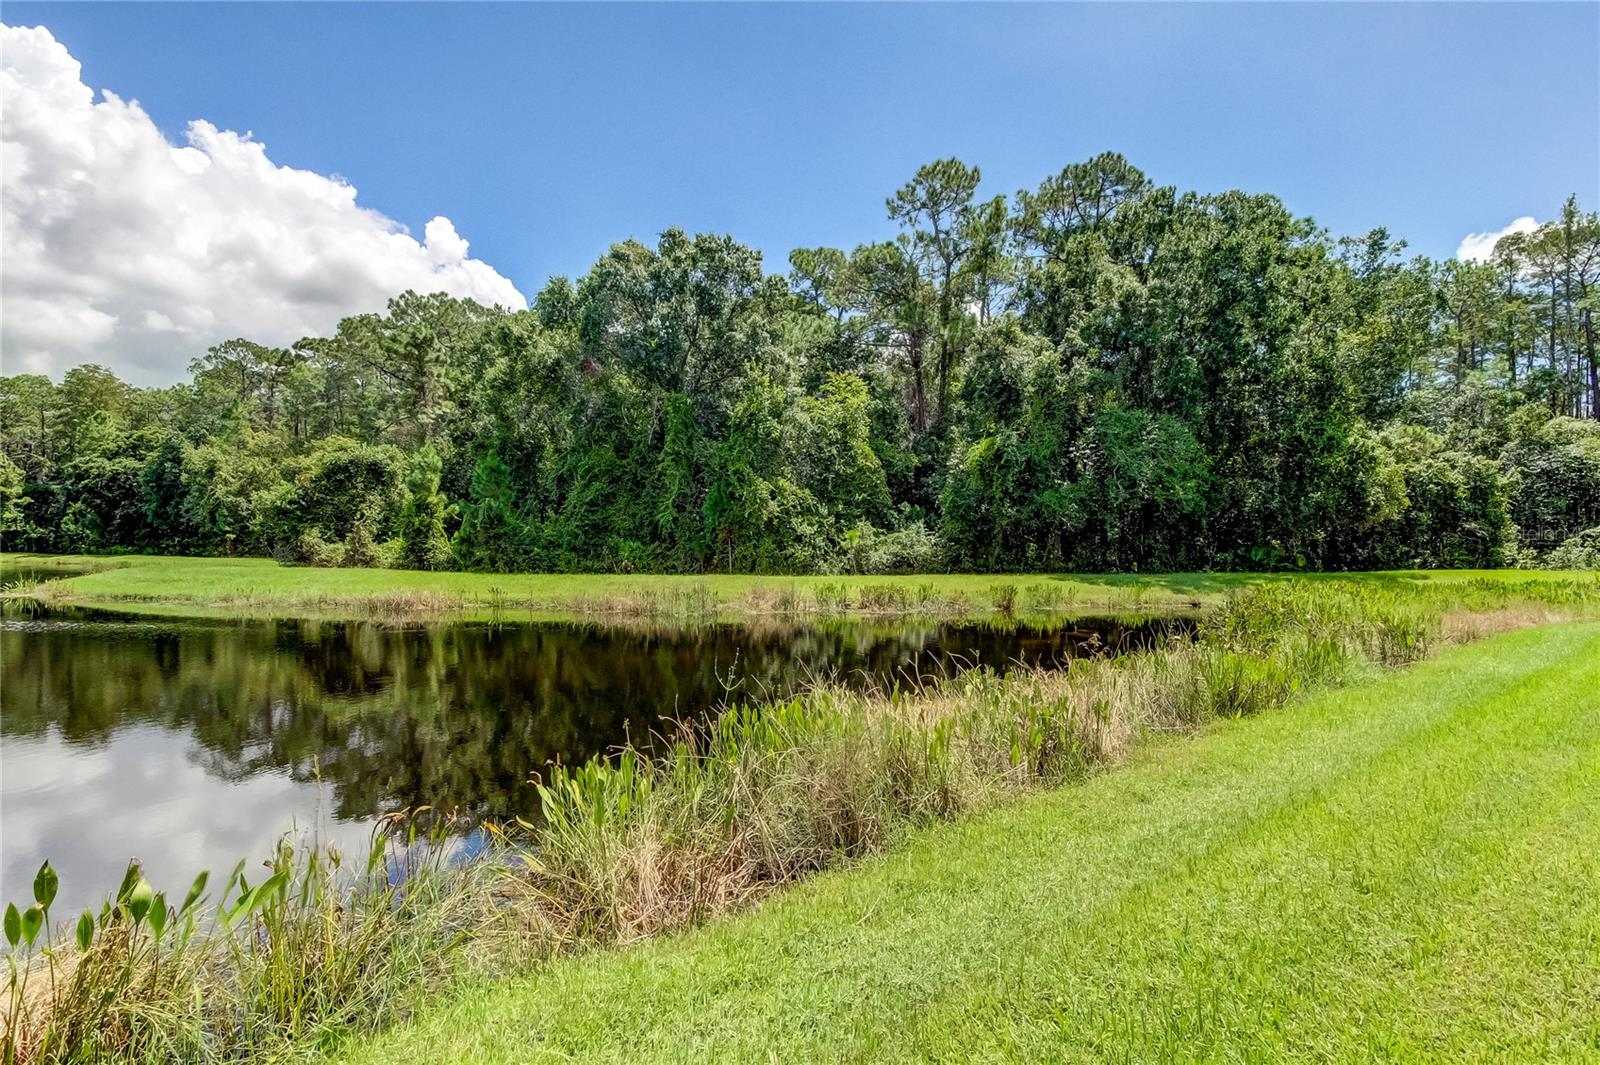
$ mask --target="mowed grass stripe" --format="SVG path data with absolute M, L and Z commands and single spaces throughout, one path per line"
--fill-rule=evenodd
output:
M 1450 1060 L 1595 1060 L 1600 996 L 1595 897 L 1600 890 L 1600 625 L 1519 632 L 1454 651 L 1404 673 L 1300 702 L 1288 711 L 1149 746 L 1127 768 L 960 823 L 924 832 L 891 855 L 792 889 L 755 913 L 631 950 L 562 960 L 523 980 L 471 989 L 402 1030 L 338 1055 L 355 1061 L 718 1060 Z
M 1503 863 L 1504 854 L 1534 839 L 1565 850 L 1560 830 L 1573 817 L 1595 824 L 1595 720 L 1571 713 L 1566 685 L 1581 678 L 1549 666 L 1510 687 L 1465 703 L 1436 726 L 1382 752 L 1369 769 L 1261 819 L 1222 850 L 1209 853 L 1197 871 L 1128 898 L 1116 919 L 1071 927 L 1059 942 L 1031 951 L 1017 973 L 919 1017 L 913 1045 L 964 1061 L 987 1056 L 1111 1060 L 1458 1060 L 1475 1045 L 1487 1060 L 1544 1060 L 1565 1048 L 1577 1060 L 1582 1034 L 1571 995 L 1498 1003 L 1484 998 L 1441 1011 L 1440 987 L 1423 994 L 1435 955 L 1459 936 L 1458 921 L 1492 877 L 1517 874 Z M 1506 951 L 1469 958 L 1445 983 L 1506 972 Z M 1537 960 L 1543 971 L 1579 973 L 1584 958 L 1577 952 Z M 1471 1043 L 1458 1044 L 1455 1029 L 1464 1024 L 1479 1027 Z M 1555 918 L 1583 896 L 1548 900 Z M 1566 862 L 1582 867 L 1581 851 L 1566 849 Z M 1492 712 L 1499 703 L 1519 706 L 1516 715 Z

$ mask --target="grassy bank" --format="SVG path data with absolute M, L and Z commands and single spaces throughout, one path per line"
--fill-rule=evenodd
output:
M 1600 625 L 1504 634 L 1392 676 L 1298 703 L 1291 712 L 1217 724 L 1197 738 L 1148 744 L 1124 770 L 914 836 L 908 846 L 860 868 L 821 877 L 749 915 L 628 951 L 563 960 L 518 981 L 470 988 L 396 1033 L 337 1054 L 347 1063 L 595 1061 L 1595 1061 L 1600 1044 Z
M 1192 575 L 1146 578 L 1135 575 L 1014 576 L 998 575 L 824 576 L 581 574 L 496 574 L 286 566 L 270 560 L 139 556 L 34 556 L 0 554 L 0 561 L 34 565 L 44 558 L 59 568 L 83 567 L 94 571 L 16 590 L 60 602 L 185 612 L 272 612 L 302 615 L 347 612 L 396 615 L 454 612 L 729 617 L 799 614 L 966 614 L 995 612 L 1114 612 L 1192 609 L 1214 601 L 1240 579 L 1228 576 Z
M 200 919 L 201 908 L 168 907 L 135 873 L 103 914 L 53 919 L 58 927 L 81 929 L 82 946 L 65 945 L 49 967 L 35 962 L 8 1012 L 11 1038 L 46 1060 L 236 1060 L 305 1049 L 345 1031 L 377 1028 L 414 1008 L 429 989 L 476 971 L 504 973 L 578 948 L 633 943 L 745 908 L 784 885 L 891 848 L 910 835 L 1119 763 L 1144 740 L 1281 707 L 1306 690 L 1424 657 L 1441 643 L 1585 612 L 1600 598 L 1600 582 L 1498 579 L 1454 582 L 1269 582 L 1232 597 L 1203 624 L 1197 639 L 1118 659 L 1078 660 L 1065 670 L 996 676 L 974 670 L 926 690 L 861 695 L 826 688 L 789 702 L 730 710 L 653 761 L 636 754 L 548 774 L 537 819 L 509 829 L 487 858 L 461 867 L 441 863 L 433 849 L 401 878 L 391 876 L 396 853 L 379 848 L 352 879 L 322 858 L 283 852 L 264 880 L 231 878 L 216 891 L 222 920 Z
M 34 596 L 55 602 L 167 613 L 368 614 L 393 617 L 467 612 L 474 615 L 765 616 L 824 614 L 1141 613 L 1192 610 L 1218 605 L 1229 592 L 1257 583 L 1292 579 L 1285 575 L 1222 573 L 1158 574 L 815 576 L 584 574 L 494 574 L 284 566 L 271 560 L 150 556 L 49 556 L 0 553 L 0 564 L 92 571 L 10 590 L 8 594 Z M 1408 571 L 1351 575 L 1316 575 L 1300 579 L 1353 580 L 1394 588 L 1507 577 L 1506 571 Z M 1592 575 L 1545 571 L 1517 571 L 1508 575 L 1517 581 L 1582 579 Z

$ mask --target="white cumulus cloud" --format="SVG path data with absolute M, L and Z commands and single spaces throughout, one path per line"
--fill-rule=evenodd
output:
M 420 242 L 392 219 L 356 203 L 357 189 L 339 179 L 274 163 L 260 142 L 197 119 L 188 125 L 183 146 L 171 144 L 137 102 L 85 85 L 80 65 L 47 29 L 0 26 L 0 178 L 0 239 L 0 372 L 58 373 L 80 362 L 98 362 L 139 383 L 169 383 L 183 376 L 189 360 L 214 343 L 239 335 L 274 345 L 328 332 L 346 315 L 382 309 L 387 299 L 406 289 L 473 298 L 481 303 L 521 309 L 527 302 L 510 280 L 468 253 L 468 243 L 442 215 L 427 222 Z
M 1456 258 L 1465 261 L 1483 262 L 1489 260 L 1498 241 L 1502 238 L 1513 233 L 1529 233 L 1535 230 L 1538 224 L 1533 216 L 1520 216 L 1499 230 L 1468 234 L 1460 243 L 1456 253 Z

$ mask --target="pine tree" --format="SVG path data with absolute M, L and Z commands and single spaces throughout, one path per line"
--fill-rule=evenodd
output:
M 471 482 L 471 499 L 462 505 L 463 522 L 453 542 L 453 551 L 457 564 L 466 569 L 493 572 L 510 572 L 518 569 L 523 551 L 523 524 L 518 514 L 510 469 L 501 458 L 496 448 L 491 447 L 476 463 Z
M 413 458 L 407 477 L 407 496 L 399 520 L 399 535 L 401 542 L 401 563 L 404 567 L 426 570 L 442 569 L 450 563 L 451 547 L 445 527 L 453 509 L 440 490 L 442 463 L 438 453 L 430 446 L 425 446 Z

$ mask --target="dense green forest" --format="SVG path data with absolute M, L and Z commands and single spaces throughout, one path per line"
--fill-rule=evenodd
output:
M 1269 195 L 1184 193 L 1154 183 L 1120 156 L 1105 153 L 1011 197 L 978 198 L 979 170 L 949 159 L 927 165 L 886 201 L 896 238 L 851 249 L 797 249 L 787 277 L 765 273 L 760 254 L 728 237 L 667 230 L 655 245 L 617 243 L 581 279 L 553 278 L 526 311 L 511 313 L 440 295 L 400 294 L 383 313 L 345 318 L 334 333 L 278 349 L 235 338 L 194 359 L 190 383 L 140 390 L 95 365 L 72 368 L 59 384 L 33 374 L 0 378 L 0 525 L 7 549 L 271 555 L 290 562 L 486 570 L 841 571 L 1267 569 L 1600 564 L 1600 373 L 1593 316 L 1600 307 L 1600 218 L 1569 200 L 1553 223 L 1502 239 L 1488 263 L 1413 258 L 1386 229 L 1337 240 Z

